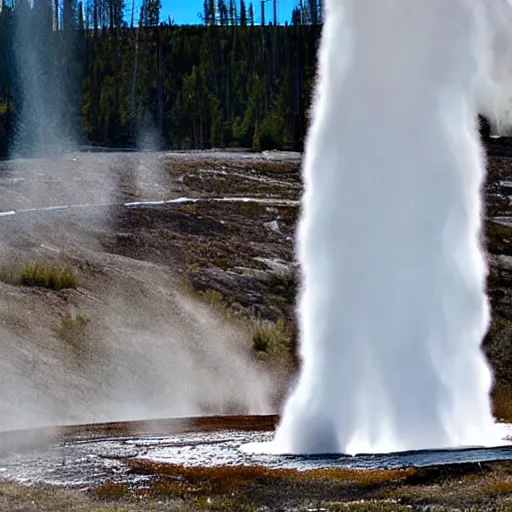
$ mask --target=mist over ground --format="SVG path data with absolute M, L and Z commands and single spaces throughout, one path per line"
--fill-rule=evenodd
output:
M 28 261 L 41 262 L 74 268 L 78 279 L 78 288 L 58 291 L 0 283 L 1 357 L 2 393 L 0 397 L 0 429 L 8 429 L 46 425 L 228 413 L 268 413 L 275 410 L 276 389 L 271 372 L 257 361 L 251 349 L 250 332 L 241 322 L 231 321 L 194 294 L 182 273 L 173 270 L 172 256 L 160 263 L 109 253 L 104 238 L 129 236 L 130 227 L 123 224 L 117 208 L 103 206 L 120 201 L 167 198 L 173 195 L 172 179 L 161 154 L 151 153 L 128 155 L 72 153 L 40 159 L 14 159 L 2 165 L 3 188 L 1 210 L 68 205 L 96 204 L 98 208 L 80 208 L 63 212 L 35 212 L 0 218 L 2 270 L 17 273 Z M 89 321 L 82 339 L 60 339 L 58 330 L 63 317 L 81 315 Z

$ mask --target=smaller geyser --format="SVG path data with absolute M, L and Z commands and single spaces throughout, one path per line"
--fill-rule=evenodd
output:
M 245 447 L 250 450 L 284 453 L 379 452 L 482 445 L 501 443 L 493 422 L 489 393 L 493 378 L 480 346 L 489 324 L 489 308 L 485 292 L 487 267 L 480 241 L 482 209 L 481 189 L 486 169 L 476 121 L 478 112 L 491 116 L 500 128 L 504 127 L 512 93 L 512 6 L 509 0 L 327 0 L 312 124 L 305 154 L 303 210 L 298 233 L 298 253 L 303 279 L 298 313 L 300 322 L 302 367 L 298 382 L 286 406 L 272 444 Z
M 55 154 L 75 150 L 77 146 L 75 127 L 79 121 L 78 115 L 80 83 L 71 78 L 74 74 L 69 72 L 69 67 L 73 65 L 73 58 L 78 31 L 54 31 L 52 24 L 51 2 L 22 2 L 16 3 L 14 14 L 14 29 L 15 94 L 18 107 L 16 136 L 10 149 L 11 156 L 37 156 Z

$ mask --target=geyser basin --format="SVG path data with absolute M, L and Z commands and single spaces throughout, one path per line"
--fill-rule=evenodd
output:
M 457 450 L 436 450 L 383 454 L 368 454 L 353 456 L 331 454 L 310 456 L 250 454 L 241 449 L 247 443 L 271 441 L 277 418 L 273 416 L 246 416 L 242 417 L 217 417 L 170 420 L 155 422 L 134 422 L 66 427 L 58 433 L 49 429 L 4 433 L 0 434 L 1 461 L 0 466 L 0 478 L 26 483 L 41 483 L 84 486 L 97 484 L 107 480 L 140 483 L 142 476 L 131 473 L 128 461 L 141 460 L 188 466 L 262 466 L 274 469 L 290 469 L 309 470 L 329 467 L 370 469 L 416 467 L 455 463 L 492 461 L 512 459 L 512 445 L 506 445 L 506 437 L 512 434 L 512 429 L 502 423 L 504 446 L 492 448 L 472 448 Z

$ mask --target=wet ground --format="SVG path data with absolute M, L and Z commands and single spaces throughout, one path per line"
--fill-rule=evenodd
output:
M 247 443 L 272 441 L 275 416 L 208 417 L 157 422 L 118 423 L 90 426 L 68 427 L 59 434 L 46 430 L 4 433 L 0 435 L 0 444 L 3 440 L 3 455 L 0 461 L 0 479 L 30 484 L 39 483 L 70 486 L 96 486 L 107 481 L 140 484 L 151 477 L 132 471 L 134 461 L 185 467 L 256 466 L 275 470 L 288 469 L 304 471 L 309 470 L 345 468 L 373 470 L 380 469 L 422 468 L 450 464 L 476 463 L 512 460 L 512 445 L 507 438 L 512 432 L 509 425 L 499 425 L 504 438 L 503 445 L 498 447 L 414 451 L 385 454 L 365 454 L 350 456 L 332 454 L 308 456 L 254 454 L 246 453 L 243 448 Z M 128 434 L 135 431 L 146 432 L 142 434 Z M 46 437 L 48 442 L 39 442 Z

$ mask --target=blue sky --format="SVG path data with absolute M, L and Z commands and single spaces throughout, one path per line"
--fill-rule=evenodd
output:
M 203 0 L 162 0 L 162 4 L 161 21 L 167 20 L 169 15 L 177 24 L 191 24 L 200 23 L 200 19 L 198 18 L 197 14 L 202 11 Z M 291 13 L 293 6 L 298 2 L 295 0 L 278 0 L 278 12 L 279 22 L 290 21 Z M 253 5 L 255 12 L 255 21 L 260 22 L 260 0 L 253 0 Z M 265 14 L 268 21 L 272 20 L 272 1 L 268 1 L 266 4 Z M 245 0 L 247 8 L 251 0 Z

